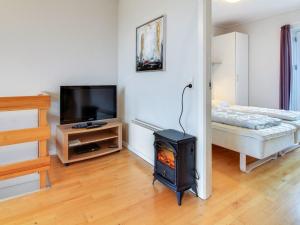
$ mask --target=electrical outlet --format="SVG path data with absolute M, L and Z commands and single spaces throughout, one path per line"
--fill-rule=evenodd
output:
M 191 83 L 192 87 L 190 88 L 194 88 L 194 78 L 193 76 L 191 80 L 190 78 L 190 82 L 189 80 L 188 85 L 190 85 Z

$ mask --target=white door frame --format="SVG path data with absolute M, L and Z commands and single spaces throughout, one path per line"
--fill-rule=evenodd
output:
M 198 99 L 200 100 L 198 104 L 198 116 L 199 114 L 198 124 L 197 159 L 196 158 L 197 166 L 197 170 L 199 173 L 200 179 L 198 182 L 198 189 L 199 197 L 203 199 L 208 199 L 212 193 L 212 150 L 211 127 L 211 90 L 210 86 L 211 80 L 211 50 L 212 28 L 211 18 L 212 14 L 211 0 L 198 0 L 198 31 L 199 47 L 198 45 L 199 62 L 198 75 L 196 81 L 200 88 L 199 87 Z

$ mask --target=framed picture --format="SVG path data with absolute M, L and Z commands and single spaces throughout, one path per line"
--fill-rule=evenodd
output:
M 151 71 L 160 71 L 165 70 L 165 35 L 166 29 L 165 25 L 166 21 L 166 16 L 162 16 L 147 23 L 140 26 L 136 29 L 136 72 Z

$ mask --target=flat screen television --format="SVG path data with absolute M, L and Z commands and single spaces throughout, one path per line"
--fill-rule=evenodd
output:
M 60 124 L 68 124 L 84 122 L 89 122 L 108 119 L 112 119 L 117 117 L 117 88 L 114 84 L 109 86 L 61 86 L 60 91 Z

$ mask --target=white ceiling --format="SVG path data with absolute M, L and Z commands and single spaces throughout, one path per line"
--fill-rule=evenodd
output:
M 240 0 L 240 2 L 234 3 L 229 3 L 224 0 L 212 0 L 213 4 L 213 24 L 216 26 L 225 28 L 252 21 L 266 18 L 288 12 L 293 11 L 300 9 L 300 0 Z

